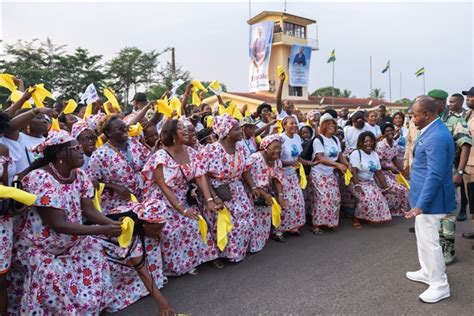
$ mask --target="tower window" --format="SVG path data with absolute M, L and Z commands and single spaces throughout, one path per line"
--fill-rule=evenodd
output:
M 299 97 L 303 96 L 303 91 L 302 87 L 297 87 L 289 86 L 289 96 L 297 96 Z
M 285 35 L 293 36 L 295 37 L 302 38 L 306 38 L 306 28 L 307 27 L 288 22 L 284 22 L 284 29 L 283 31 Z

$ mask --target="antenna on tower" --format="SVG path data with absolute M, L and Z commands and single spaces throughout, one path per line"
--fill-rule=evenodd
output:
M 287 2 L 288 1 L 284 0 L 284 11 L 286 14 L 287 3 Z

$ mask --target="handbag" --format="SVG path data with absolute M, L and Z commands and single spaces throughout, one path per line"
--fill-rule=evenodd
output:
M 188 181 L 186 176 L 183 171 L 181 167 L 179 167 L 179 169 L 183 177 L 187 183 L 188 185 L 188 189 L 186 193 L 186 201 L 189 207 L 190 206 L 194 206 L 199 204 L 198 195 L 198 189 L 197 184 L 193 181 Z M 176 162 L 177 162 L 171 154 L 165 149 L 163 150 Z
M 227 182 L 216 187 L 213 186 L 213 189 L 217 196 L 223 201 L 228 201 L 232 200 L 232 195 L 231 191 L 230 186 Z M 233 168 L 231 177 L 233 178 L 235 176 L 237 169 L 238 155 L 237 150 L 235 150 L 234 157 L 234 166 Z

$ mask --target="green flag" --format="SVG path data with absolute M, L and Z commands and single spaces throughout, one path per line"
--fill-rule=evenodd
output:
M 425 70 L 423 66 L 422 68 L 421 68 L 417 71 L 415 73 L 416 77 L 418 77 L 425 74 Z
M 386 72 L 390 67 L 390 60 L 389 60 L 386 65 L 386 67 L 382 70 L 382 74 Z
M 333 49 L 329 58 L 327 62 L 328 63 L 334 62 L 336 59 L 335 53 L 335 49 Z

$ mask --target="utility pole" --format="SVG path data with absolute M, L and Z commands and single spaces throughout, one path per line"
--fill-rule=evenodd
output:
M 372 92 L 372 56 L 370 56 L 369 63 L 369 80 L 370 84 L 369 97 L 371 96 Z
M 171 47 L 171 61 L 172 73 L 173 81 L 176 80 L 176 70 L 175 53 L 175 48 L 173 47 Z

